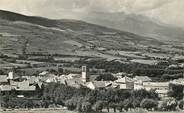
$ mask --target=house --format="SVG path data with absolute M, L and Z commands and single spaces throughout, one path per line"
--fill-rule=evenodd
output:
M 8 84 L 8 82 L 7 75 L 0 75 L 0 84 Z
M 120 72 L 118 73 L 112 74 L 113 76 L 119 78 L 117 79 L 121 79 L 123 75 L 124 76 L 127 76 L 128 74 L 124 72 Z
M 25 79 L 30 82 L 28 83 L 32 85 L 38 83 L 39 81 L 39 77 L 33 76 L 24 76 L 21 78 L 25 78 Z
M 36 89 L 37 88 L 33 85 L 30 85 L 29 81 L 25 80 L 24 81 L 18 82 L 14 81 L 10 81 L 10 87 L 11 85 L 12 89 L 15 89 L 17 91 L 35 91 Z
M 150 91 L 152 89 L 156 90 L 157 94 L 158 93 L 160 97 L 167 97 L 167 93 L 169 90 L 169 82 L 143 82 L 143 87 L 148 91 Z
M 78 78 L 82 77 L 81 76 L 81 74 L 75 74 L 71 73 L 65 76 L 69 79 Z
M 92 81 L 94 82 L 89 82 L 86 84 L 86 88 L 87 86 L 88 88 L 93 90 L 97 89 L 101 89 L 106 87 L 106 82 L 104 81 Z
M 151 78 L 150 78 L 146 76 L 136 76 L 133 78 L 134 82 L 134 88 L 135 90 L 144 89 L 143 84 L 143 82 L 148 82 L 152 81 Z
M 184 87 L 184 78 L 178 78 L 180 79 L 176 79 L 170 82 L 170 83 L 179 85 L 183 85 Z
M 114 82 L 118 84 L 120 89 L 134 89 L 134 83 L 133 79 L 126 76 L 124 77 L 119 79 Z
M 84 85 L 84 83 L 81 78 L 74 78 L 72 79 L 68 79 L 64 81 L 64 83 L 65 85 L 77 88 L 79 88 Z
M 37 79 L 38 81 L 40 77 L 34 76 L 21 76 L 22 79 L 25 79 L 32 82 L 29 83 L 36 81 Z
M 22 86 L 20 87 L 16 87 L 15 90 L 18 91 L 36 91 L 36 86 L 32 86 L 24 87 L 26 86 Z
M 105 84 L 106 88 L 119 88 L 119 85 L 117 83 L 110 81 L 106 81 Z
M 44 76 L 49 73 L 48 71 L 44 71 L 40 73 L 39 72 L 39 76 Z
M 48 74 L 45 76 L 40 78 L 40 81 L 47 83 L 55 82 L 59 81 L 57 79 L 58 77 L 56 75 L 52 74 Z
M 24 81 L 20 82 L 16 82 L 16 85 L 15 90 L 18 91 L 35 91 L 36 89 L 36 87 L 32 85 L 30 87 L 30 85 L 29 81 Z
M 10 92 L 11 91 L 13 87 L 9 85 L 0 85 L 0 88 L 1 92 Z

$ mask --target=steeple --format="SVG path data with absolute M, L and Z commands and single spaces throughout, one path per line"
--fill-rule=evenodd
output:
M 89 78 L 87 66 L 82 66 L 82 81 L 84 82 L 88 82 L 89 80 Z
M 11 80 L 14 78 L 14 71 L 10 71 L 8 74 L 8 79 Z

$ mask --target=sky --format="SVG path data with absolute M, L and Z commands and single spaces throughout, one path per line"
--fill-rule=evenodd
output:
M 184 29 L 184 0 L 0 0 L 0 9 L 16 12 L 23 14 L 34 16 L 42 16 L 44 17 L 58 19 L 65 18 L 80 19 L 88 13 L 93 12 L 124 12 L 128 14 L 132 14 L 131 13 L 143 15 L 156 19 L 162 22 L 167 24 L 171 24 L 175 26 L 183 27 Z

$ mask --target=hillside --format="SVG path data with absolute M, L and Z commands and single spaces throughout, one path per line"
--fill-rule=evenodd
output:
M 26 16 L 10 12 L 0 11 L 0 35 L 1 33 L 0 40 L 0 46 L 1 52 L 5 53 L 20 54 L 42 53 L 57 54 L 65 54 L 80 55 L 82 54 L 87 55 L 93 51 L 93 55 L 98 54 L 98 50 L 104 48 L 102 49 L 115 50 L 138 50 L 143 48 L 143 46 L 152 46 L 150 45 L 157 46 L 163 43 L 154 39 L 146 37 L 136 35 L 132 33 L 126 32 L 121 31 L 97 25 L 87 23 L 82 21 L 72 20 L 52 20 L 40 17 L 34 17 Z
M 166 40 L 175 41 L 184 41 L 183 34 L 184 36 L 184 30 L 180 28 L 175 27 L 170 25 L 167 25 L 157 21 L 144 16 L 133 14 L 126 14 L 122 12 L 116 13 L 110 13 L 96 12 L 92 12 L 87 15 L 83 16 L 83 20 L 92 23 L 114 28 L 125 31 L 135 33 L 139 35 L 156 38 L 156 39 L 161 40 L 168 41 Z

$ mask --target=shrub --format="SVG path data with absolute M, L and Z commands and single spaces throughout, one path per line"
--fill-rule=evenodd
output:
M 161 110 L 166 111 L 175 111 L 178 104 L 177 103 L 176 99 L 172 98 L 170 98 L 165 100 L 164 100 L 162 104 L 161 105 Z
M 182 109 L 183 109 L 184 105 L 184 100 L 181 100 L 179 103 L 179 108 Z
M 92 107 L 91 103 L 87 102 L 83 102 L 81 107 L 83 108 L 81 109 L 83 112 L 87 112 L 87 113 L 92 111 Z
M 141 107 L 149 110 L 149 109 L 156 108 L 158 104 L 158 102 L 152 99 L 146 99 L 142 100 L 142 101 L 140 105 Z
M 94 105 L 95 112 L 96 111 L 101 111 L 103 108 L 104 102 L 102 101 L 97 101 Z
M 170 89 L 168 93 L 168 96 L 175 98 L 178 100 L 182 99 L 184 95 L 183 92 L 184 86 L 182 85 L 171 84 L 169 85 Z

